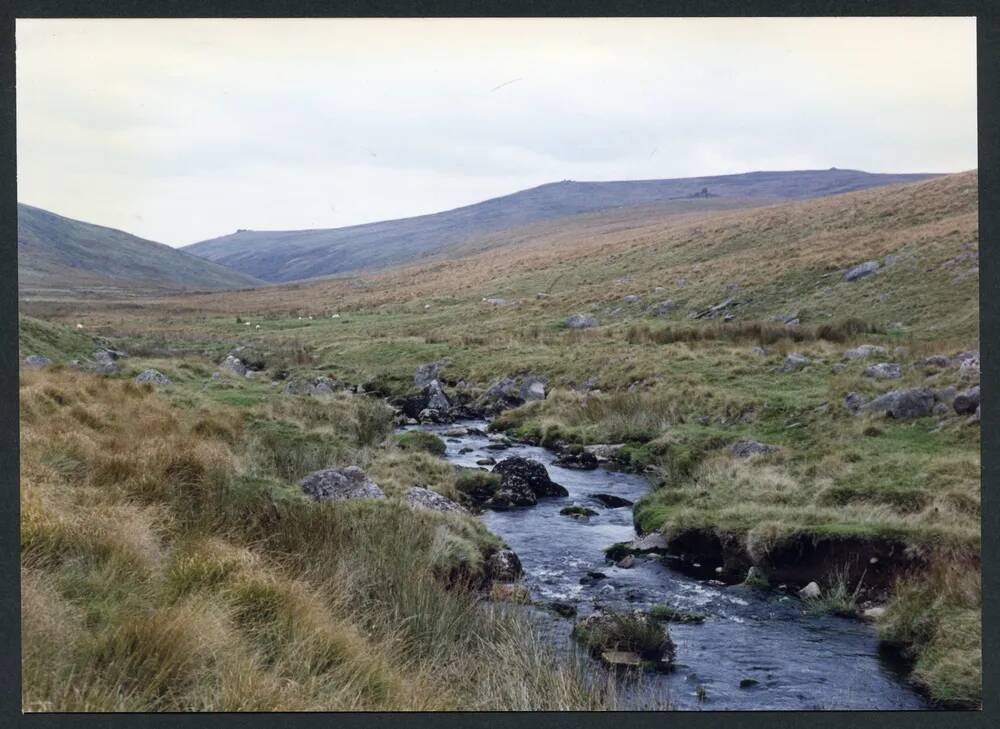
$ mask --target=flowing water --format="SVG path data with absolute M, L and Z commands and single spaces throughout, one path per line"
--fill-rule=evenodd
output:
M 554 466 L 555 454 L 538 446 L 516 445 L 501 451 L 486 448 L 493 443 L 486 436 L 445 437 L 443 432 L 460 427 L 486 428 L 487 422 L 471 421 L 442 426 L 432 425 L 412 426 L 442 436 L 447 444 L 446 459 L 457 465 L 476 467 L 475 461 L 490 456 L 498 460 L 517 455 L 544 463 L 552 479 L 569 490 L 569 497 L 541 499 L 536 507 L 484 512 L 481 520 L 517 553 L 525 570 L 524 583 L 539 606 L 553 601 L 574 604 L 580 618 L 594 611 L 596 605 L 619 610 L 648 609 L 658 603 L 708 616 L 703 623 L 668 624 L 676 649 L 675 670 L 669 673 L 645 673 L 640 682 L 622 681 L 618 694 L 627 708 L 644 708 L 669 704 L 672 708 L 713 710 L 902 709 L 928 708 L 923 698 L 904 682 L 897 662 L 881 651 L 873 626 L 855 620 L 810 614 L 796 597 L 742 585 L 729 586 L 689 576 L 669 567 L 669 560 L 652 555 L 636 558 L 635 566 L 626 570 L 605 562 L 603 550 L 610 544 L 634 539 L 631 507 L 608 508 L 592 498 L 593 493 L 610 493 L 635 502 L 650 488 L 643 476 L 607 470 L 579 471 Z M 561 653 L 575 654 L 570 635 L 573 622 L 545 609 L 533 611 L 545 635 Z M 583 522 L 560 514 L 560 509 L 575 502 L 593 508 L 599 514 Z M 580 584 L 590 570 L 608 576 L 589 584 Z M 592 660 L 587 667 L 596 674 L 604 671 Z M 757 683 L 741 689 L 743 679 L 751 679 Z

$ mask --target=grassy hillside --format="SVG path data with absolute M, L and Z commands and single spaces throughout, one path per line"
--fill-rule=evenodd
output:
M 243 231 L 190 245 L 184 250 L 268 281 L 290 281 L 366 269 L 382 268 L 441 254 L 477 236 L 499 233 L 505 234 L 532 223 L 616 208 L 662 204 L 662 212 L 706 211 L 745 206 L 761 200 L 809 198 L 922 179 L 928 175 L 893 175 L 834 169 L 822 171 L 760 172 L 722 176 L 660 180 L 605 182 L 562 181 L 440 213 L 342 228 L 293 231 Z
M 68 372 L 22 372 L 20 391 L 21 450 L 23 706 L 28 711 L 274 711 L 516 709 L 589 709 L 613 707 L 613 694 L 585 685 L 572 668 L 556 662 L 522 619 L 499 604 L 482 603 L 472 585 L 482 575 L 484 554 L 500 543 L 470 516 L 411 510 L 396 496 L 416 473 L 422 481 L 446 492 L 455 475 L 432 457 L 401 453 L 388 439 L 391 411 L 368 398 L 344 396 L 322 406 L 307 400 L 233 409 L 203 394 L 199 369 L 178 369 L 173 390 L 163 398 L 147 387 Z M 391 499 L 335 504 L 312 503 L 290 482 L 318 464 L 359 463 L 378 477 Z
M 898 388 L 964 389 L 978 383 L 978 373 L 952 359 L 928 365 L 924 359 L 978 349 L 978 176 L 972 172 L 906 185 L 754 208 L 687 215 L 606 211 L 527 227 L 505 245 L 483 238 L 464 258 L 411 265 L 377 273 L 234 293 L 194 294 L 132 304 L 26 305 L 27 311 L 53 320 L 80 321 L 98 335 L 116 337 L 133 354 L 122 376 L 153 365 L 183 384 L 174 402 L 186 412 L 210 405 L 240 412 L 272 413 L 283 384 L 262 378 L 214 384 L 208 377 L 228 349 L 242 342 L 270 352 L 274 373 L 324 374 L 383 393 L 406 394 L 417 365 L 440 360 L 447 394 L 478 393 L 498 377 L 534 374 L 549 377 L 548 398 L 503 413 L 492 426 L 549 446 L 622 443 L 621 465 L 648 473 L 653 490 L 634 510 L 639 531 L 660 531 L 679 550 L 717 543 L 728 576 L 742 578 L 750 564 L 772 567 L 777 580 L 818 581 L 825 597 L 816 607 L 854 615 L 860 608 L 855 591 L 887 608 L 877 624 L 885 640 L 900 645 L 914 661 L 913 678 L 936 702 L 973 707 L 981 701 L 979 425 L 947 406 L 926 417 L 896 420 L 874 412 L 855 416 L 843 404 L 849 392 L 869 399 Z M 419 470 L 434 459 L 389 445 L 364 450 L 347 442 L 344 449 L 391 484 L 424 479 L 449 494 L 448 478 Z M 821 555 L 792 577 L 780 557 L 798 549 Z M 747 438 L 775 447 L 770 453 L 743 460 L 729 449 Z M 899 379 L 875 379 L 864 372 L 877 361 L 900 365 Z M 881 262 L 876 274 L 847 281 L 845 272 L 868 260 Z M 870 359 L 849 359 L 846 352 L 863 343 L 884 348 Z M 565 317 L 580 313 L 597 318 L 596 327 L 566 328 Z M 786 370 L 786 356 L 794 352 L 809 358 L 803 367 Z M 733 302 L 714 317 L 692 318 L 729 299 Z
M 66 218 L 33 206 L 18 204 L 18 275 L 20 292 L 58 297 L 70 293 L 110 294 L 157 292 L 182 289 L 229 289 L 250 287 L 261 283 L 251 276 L 211 263 L 165 245 L 142 239 L 121 231 Z

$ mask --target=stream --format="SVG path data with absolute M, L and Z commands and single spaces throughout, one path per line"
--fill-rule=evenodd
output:
M 669 560 L 655 555 L 637 556 L 634 567 L 625 570 L 605 561 L 603 550 L 613 543 L 635 539 L 631 507 L 607 508 L 590 496 L 595 493 L 609 493 L 635 502 L 650 488 L 641 475 L 605 469 L 587 471 L 554 467 L 555 454 L 541 447 L 516 444 L 503 451 L 486 448 L 494 442 L 483 436 L 445 437 L 444 432 L 456 428 L 487 428 L 486 421 L 468 421 L 445 425 L 408 426 L 438 434 L 447 443 L 446 459 L 456 465 L 475 467 L 478 459 L 492 457 L 499 461 L 515 455 L 543 462 L 552 480 L 568 489 L 569 497 L 540 499 L 537 506 L 506 511 L 486 511 L 479 518 L 518 554 L 525 572 L 523 582 L 540 608 L 530 609 L 543 634 L 562 655 L 579 655 L 570 636 L 574 618 L 561 618 L 543 606 L 554 601 L 575 605 L 579 619 L 595 611 L 595 604 L 616 610 L 647 609 L 658 603 L 708 616 L 703 623 L 667 624 L 676 646 L 675 669 L 670 673 L 646 672 L 639 681 L 622 679 L 618 685 L 619 701 L 628 709 L 663 707 L 712 710 L 925 709 L 929 704 L 905 681 L 899 661 L 882 650 L 873 625 L 850 619 L 810 614 L 797 597 L 741 585 L 730 586 L 685 575 L 669 566 Z M 600 512 L 584 522 L 559 514 L 560 509 L 575 502 Z M 603 677 L 605 669 L 589 658 L 584 664 L 593 677 Z M 604 573 L 607 578 L 581 585 L 589 570 Z M 740 688 L 746 678 L 756 683 Z

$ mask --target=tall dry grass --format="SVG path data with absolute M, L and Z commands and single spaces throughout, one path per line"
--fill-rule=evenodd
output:
M 150 388 L 65 372 L 24 372 L 21 381 L 22 515 L 23 705 L 26 711 L 54 711 L 586 709 L 613 707 L 613 692 L 588 686 L 574 666 L 556 661 L 522 616 L 484 601 L 473 587 L 481 579 L 484 555 L 499 542 L 471 517 L 412 511 L 397 500 L 336 505 L 312 503 L 275 474 L 252 476 L 240 470 L 263 445 L 229 412 L 189 412 L 170 405 Z M 368 425 L 340 430 L 343 447 L 371 448 L 372 435 Z M 347 421 L 364 421 L 372 413 L 348 413 Z

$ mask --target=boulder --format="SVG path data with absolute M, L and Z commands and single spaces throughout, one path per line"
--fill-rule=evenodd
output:
M 599 325 L 599 321 L 592 316 L 580 314 L 569 316 L 564 322 L 566 327 L 574 329 L 578 329 L 594 327 Z
M 128 354 L 123 351 L 106 348 L 97 349 L 93 354 L 93 358 L 96 362 L 105 363 L 113 363 L 120 359 L 128 358 Z
M 921 366 L 928 367 L 943 368 L 948 366 L 952 362 L 948 357 L 941 355 L 933 355 L 925 358 L 920 362 Z
M 953 386 L 949 386 L 935 391 L 934 394 L 935 400 L 939 403 L 949 405 L 953 403 L 958 393 L 957 389 Z
M 251 346 L 243 345 L 233 349 L 228 354 L 238 359 L 250 370 L 263 370 L 266 366 L 266 359 L 264 354 L 259 350 Z
M 793 372 L 801 369 L 811 363 L 811 360 L 800 353 L 794 352 L 787 355 L 780 369 L 780 372 L 785 373 Z
M 154 369 L 147 369 L 140 373 L 134 378 L 134 382 L 138 384 L 149 383 L 156 385 L 167 385 L 171 384 L 171 380 L 160 372 Z
M 320 396 L 332 395 L 339 388 L 339 383 L 332 378 L 324 376 L 319 376 L 314 378 L 289 381 L 282 389 L 283 394 L 288 395 L 296 395 L 317 397 Z
M 961 378 L 968 380 L 977 380 L 980 375 L 980 363 L 979 352 L 965 354 L 972 356 L 966 356 L 960 360 L 959 369 L 959 374 Z
M 778 447 L 750 439 L 736 441 L 730 447 L 730 453 L 736 457 L 745 459 L 753 456 L 766 454 L 778 451 Z
M 356 499 L 384 499 L 386 494 L 372 481 L 368 478 L 362 469 L 355 466 L 349 466 L 344 468 L 330 468 L 314 472 L 301 479 L 299 485 L 303 491 L 317 501 L 334 501 Z
M 628 569 L 632 568 L 635 564 L 635 557 L 630 554 L 624 557 L 616 563 L 616 566 L 623 569 Z
M 231 354 L 229 354 L 219 365 L 220 370 L 227 371 L 239 377 L 243 377 L 246 376 L 249 370 L 241 360 Z
M 527 401 L 545 400 L 546 396 L 546 386 L 548 381 L 546 377 L 530 376 L 525 376 L 522 381 L 519 392 L 520 400 Z
M 650 307 L 649 311 L 657 316 L 662 316 L 666 315 L 677 308 L 677 306 L 673 300 L 668 299 L 657 303 Z
M 596 458 L 598 462 L 605 462 L 615 460 L 624 446 L 624 444 L 595 444 L 584 446 L 584 451 L 590 453 Z
M 865 411 L 878 412 L 883 412 L 896 419 L 909 419 L 923 417 L 931 414 L 935 402 L 933 390 L 924 388 L 915 388 L 911 389 L 891 391 L 864 404 L 861 409 Z
M 559 616 L 567 618 L 575 617 L 577 613 L 577 608 L 573 605 L 569 603 L 559 602 L 549 602 L 549 608 Z
M 508 303 L 506 299 L 500 298 L 484 298 L 483 301 L 488 304 L 496 306 L 503 306 Z
M 476 462 L 477 465 L 484 466 L 491 466 L 497 463 L 496 459 L 491 457 L 485 457 L 487 458 L 478 459 Z
M 578 453 L 564 453 L 555 461 L 553 465 L 569 469 L 592 470 L 598 468 L 598 461 L 595 455 L 585 450 Z
M 522 576 L 523 570 L 520 560 L 513 550 L 505 548 L 495 552 L 488 557 L 485 563 L 485 573 L 488 579 L 495 582 L 514 582 Z
M 634 502 L 615 495 L 603 493 L 595 493 L 590 496 L 604 505 L 609 508 L 616 508 L 632 506 Z
M 451 405 L 439 381 L 434 379 L 424 387 L 422 393 L 426 399 L 426 403 L 425 408 L 441 411 L 447 411 Z
M 450 512 L 467 513 L 467 510 L 459 504 L 427 488 L 419 486 L 415 486 L 408 489 L 404 496 L 405 500 L 411 507 L 420 508 L 441 512 Z
M 36 369 L 44 367 L 51 364 L 51 360 L 45 356 L 35 354 L 37 355 L 30 355 L 24 359 L 24 365 L 31 369 Z
M 878 261 L 874 260 L 870 260 L 855 266 L 845 273 L 844 280 L 848 282 L 852 282 L 873 274 L 879 269 L 880 265 Z
M 418 389 L 423 389 L 433 381 L 438 380 L 443 366 L 443 362 L 433 362 L 420 365 L 416 369 L 414 376 L 414 384 Z
M 877 379 L 896 379 L 900 378 L 902 374 L 900 365 L 895 363 L 879 363 L 868 366 L 863 372 L 863 376 L 870 377 Z
M 866 402 L 865 398 L 857 392 L 851 392 L 843 399 L 844 407 L 854 415 L 859 415 Z
M 883 347 L 869 344 L 864 344 L 852 349 L 845 351 L 843 355 L 845 359 L 861 359 L 869 357 L 875 354 L 885 354 L 887 350 Z
M 810 582 L 797 593 L 804 599 L 814 599 L 819 598 L 821 594 L 821 590 L 816 582 Z
M 980 387 L 977 386 L 958 393 L 954 398 L 953 405 L 954 409 L 957 414 L 973 414 L 980 408 Z
M 495 412 L 519 406 L 524 402 L 519 393 L 516 381 L 508 376 L 493 382 L 479 400 L 480 406 L 487 411 Z
M 666 552 L 668 549 L 668 543 L 666 538 L 661 532 L 652 532 L 634 540 L 632 547 L 634 551 L 642 553 L 653 552 Z
M 504 460 L 494 466 L 493 472 L 501 476 L 501 489 L 510 489 L 516 491 L 522 491 L 526 488 L 538 498 L 543 497 L 567 496 L 568 492 L 564 487 L 551 481 L 543 464 L 534 460 L 515 456 Z
M 626 295 L 623 299 L 624 303 L 631 304 L 638 303 L 641 301 L 641 297 L 637 295 Z
M 109 375 L 116 374 L 119 370 L 118 366 L 114 360 L 105 359 L 97 362 L 76 365 L 84 371 L 102 375 Z

